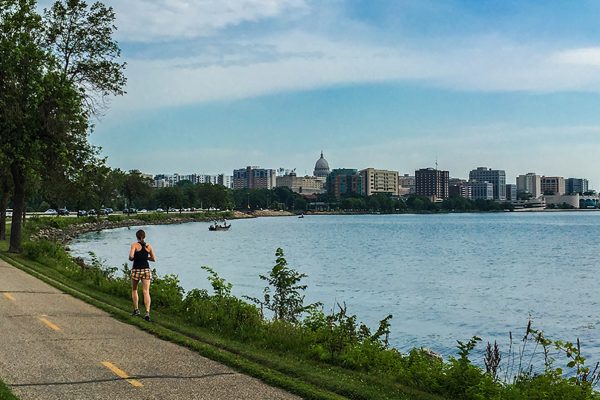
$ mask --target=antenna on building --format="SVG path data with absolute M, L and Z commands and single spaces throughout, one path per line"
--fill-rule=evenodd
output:
M 435 167 L 435 169 L 438 170 L 438 158 L 436 154 Z

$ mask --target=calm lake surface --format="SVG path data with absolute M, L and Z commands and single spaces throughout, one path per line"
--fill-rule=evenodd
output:
M 547 337 L 575 341 L 579 336 L 585 353 L 593 362 L 600 361 L 600 295 L 599 288 L 600 212 L 554 212 L 489 214 L 328 216 L 262 218 L 233 221 L 229 232 L 208 232 L 208 223 L 191 223 L 179 225 L 145 226 L 148 241 L 156 249 L 158 274 L 178 274 L 184 289 L 211 288 L 200 265 L 209 265 L 233 285 L 233 294 L 261 297 L 264 284 L 258 274 L 266 274 L 274 264 L 276 247 L 282 247 L 290 266 L 307 275 L 306 302 L 322 301 L 326 313 L 338 302 L 347 304 L 349 312 L 375 330 L 378 322 L 388 314 L 393 314 L 391 344 L 402 350 L 418 347 L 428 347 L 445 355 L 455 354 L 456 340 L 466 340 L 475 334 L 489 341 L 498 340 L 503 350 L 507 351 L 509 330 L 515 337 L 522 338 L 529 315 L 534 319 L 533 326 L 544 330 Z M 129 246 L 135 239 L 135 229 L 122 228 L 83 235 L 70 246 L 74 255 L 86 256 L 92 250 L 109 265 L 120 266 L 127 261 Z

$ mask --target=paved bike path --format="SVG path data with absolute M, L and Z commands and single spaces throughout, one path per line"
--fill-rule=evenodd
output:
M 188 349 L 157 338 L 135 327 L 113 319 L 109 314 L 64 293 L 0 260 L 0 377 L 21 400 L 58 400 L 83 399 L 87 400 L 212 399 L 298 399 L 298 397 L 267 385 L 256 379 L 239 373 L 219 363 L 208 359 Z

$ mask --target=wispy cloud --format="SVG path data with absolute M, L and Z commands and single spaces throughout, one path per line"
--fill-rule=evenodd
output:
M 539 92 L 572 91 L 600 91 L 600 72 L 594 63 L 600 61 L 600 50 L 556 50 L 533 44 L 517 44 L 495 36 L 462 39 L 458 42 L 442 41 L 425 43 L 420 47 L 415 44 L 384 45 L 352 39 L 340 40 L 301 31 L 291 31 L 283 35 L 234 40 L 222 45 L 223 53 L 209 44 L 206 54 L 157 60 L 129 59 L 129 96 L 123 101 L 131 108 L 148 108 L 214 101 L 233 100 L 286 91 L 307 90 L 324 87 L 380 82 L 411 82 L 431 87 L 471 91 L 516 91 Z
M 212 35 L 223 29 L 248 22 L 255 22 L 291 13 L 302 13 L 308 8 L 304 0 L 145 0 L 113 0 L 109 2 L 117 11 L 119 30 L 119 36 L 121 40 L 141 42 L 166 41 L 175 39 L 190 38 Z
M 585 48 L 578 48 L 561 51 L 555 54 L 554 55 L 554 59 L 557 63 L 561 64 L 585 66 L 600 67 L 600 47 L 587 47 Z

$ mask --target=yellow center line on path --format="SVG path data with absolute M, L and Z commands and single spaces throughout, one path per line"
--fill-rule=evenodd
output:
M 16 302 L 16 299 L 9 293 L 3 293 L 3 296 L 7 299 L 13 302 Z
M 131 379 L 128 374 L 124 371 L 120 369 L 112 363 L 107 361 L 101 362 L 101 364 L 107 368 L 116 375 L 124 379 L 133 386 L 136 387 L 143 387 L 143 384 L 139 381 L 135 379 Z
M 48 320 L 45 316 L 38 317 L 38 319 L 46 325 L 46 326 L 55 331 L 61 331 L 61 328 L 59 327 L 55 324 Z

